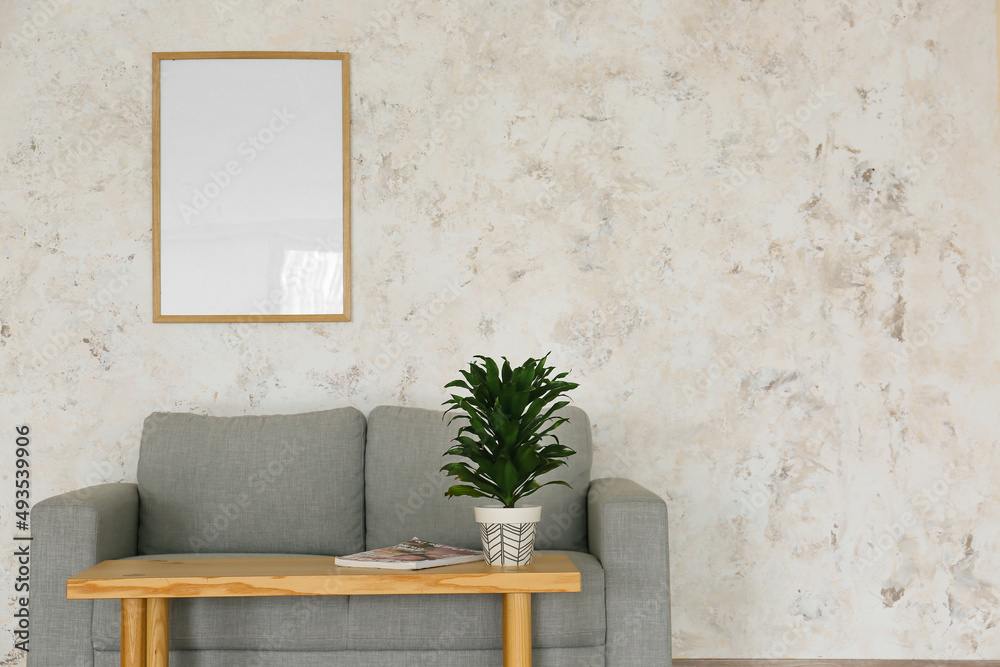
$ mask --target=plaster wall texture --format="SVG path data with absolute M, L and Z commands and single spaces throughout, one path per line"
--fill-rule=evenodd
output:
M 630 476 L 669 502 L 675 657 L 1000 659 L 1000 520 L 1000 416 L 997 95 L 995 9 L 989 0 L 601 2 L 146 0 L 53 0 L 0 3 L 0 444 L 0 535 L 13 536 L 13 426 L 31 426 L 33 499 L 104 481 L 134 480 L 141 420 L 154 409 L 226 414 L 288 413 L 346 405 L 440 406 L 444 385 L 475 354 L 506 355 L 516 361 L 547 352 L 582 385 L 574 397 L 594 421 L 595 474 Z M 151 319 L 151 51 L 316 50 L 352 53 L 354 321 L 334 324 L 152 324 Z M 0 549 L 3 628 L 13 627 L 13 549 Z M 5 639 L 6 664 L 22 664 Z

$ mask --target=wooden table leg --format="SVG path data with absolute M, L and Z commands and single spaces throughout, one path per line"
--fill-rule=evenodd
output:
M 146 622 L 146 667 L 168 667 L 169 657 L 168 651 L 169 631 L 169 598 L 147 598 Z
M 121 667 L 145 667 L 146 608 L 146 600 L 139 598 L 121 599 Z
M 531 657 L 531 593 L 504 593 L 502 605 L 503 619 L 503 667 L 530 667 L 532 662 Z

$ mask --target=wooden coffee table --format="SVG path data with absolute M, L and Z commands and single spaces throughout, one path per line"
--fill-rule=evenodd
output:
M 336 567 L 333 557 L 297 557 L 123 560 L 106 560 L 67 580 L 67 599 L 122 599 L 121 667 L 168 667 L 169 598 L 340 595 L 439 594 L 502 594 L 504 667 L 527 667 L 531 665 L 531 593 L 581 591 L 580 572 L 566 554 L 536 554 L 531 565 L 519 567 L 493 567 L 477 562 L 414 571 Z

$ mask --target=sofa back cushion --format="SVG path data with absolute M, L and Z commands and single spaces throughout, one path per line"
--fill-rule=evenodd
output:
M 477 505 L 496 504 L 496 501 L 464 497 L 446 498 L 443 492 L 457 481 L 438 471 L 444 463 L 460 459 L 443 456 L 460 427 L 457 421 L 449 425 L 442 412 L 415 408 L 382 406 L 374 409 L 369 416 L 365 471 L 366 487 L 366 548 L 389 546 L 415 537 L 467 548 L 481 548 L 479 528 L 474 519 L 472 508 Z M 577 454 L 569 458 L 568 464 L 541 478 L 540 482 L 561 478 L 571 484 L 572 488 L 556 485 L 547 486 L 517 503 L 521 505 L 542 505 L 542 519 L 536 530 L 536 547 L 542 549 L 587 550 L 586 519 L 586 500 L 592 460 L 592 445 L 589 419 L 583 410 L 569 406 L 560 413 L 570 420 L 556 431 L 561 443 L 576 450 Z
M 139 555 L 191 552 L 259 552 L 340 555 L 364 549 L 364 449 L 366 425 L 363 414 L 352 407 L 294 415 L 246 416 L 226 418 L 174 413 L 152 413 L 144 423 L 137 474 L 140 503 L 138 542 Z

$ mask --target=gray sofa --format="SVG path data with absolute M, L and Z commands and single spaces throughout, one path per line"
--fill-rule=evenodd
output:
M 105 559 L 265 554 L 338 555 L 394 544 L 415 536 L 460 546 L 481 548 L 471 509 L 476 499 L 448 499 L 442 494 L 450 481 L 438 472 L 453 431 L 438 411 L 399 407 L 377 407 L 367 418 L 353 407 L 302 414 L 225 418 L 158 412 L 145 419 L 136 483 L 104 484 L 41 500 L 33 509 L 34 558 L 30 602 L 32 630 L 28 667 L 111 667 L 119 664 L 120 605 L 117 600 L 66 601 L 65 579 Z M 579 452 L 560 473 L 573 487 L 548 486 L 531 498 L 544 506 L 537 534 L 537 549 L 567 552 L 583 574 L 580 594 L 535 594 L 532 612 L 533 658 L 537 667 L 670 666 L 670 628 L 666 505 L 657 495 L 626 479 L 590 479 L 592 448 L 589 419 L 581 409 L 567 408 L 559 439 Z M 171 602 L 170 657 L 171 667 L 356 667 L 425 664 L 446 667 L 502 665 L 500 596 L 482 595 L 186 599 Z

